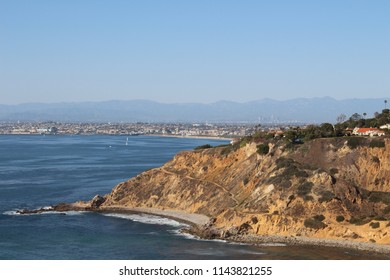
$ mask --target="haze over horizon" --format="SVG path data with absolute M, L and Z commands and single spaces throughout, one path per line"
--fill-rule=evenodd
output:
M 99 103 L 122 102 L 148 102 L 160 104 L 165 105 L 185 105 L 192 104 L 207 105 L 211 105 L 221 103 L 225 103 L 246 104 L 258 102 L 287 102 L 299 100 L 311 101 L 318 100 L 345 101 L 354 100 L 358 101 L 371 100 L 369 101 L 377 100 L 379 105 L 383 104 L 384 100 L 390 100 L 390 97 L 384 97 L 372 98 L 368 97 L 364 98 L 340 98 L 328 96 L 320 96 L 316 97 L 295 97 L 282 99 L 272 98 L 265 97 L 265 98 L 256 99 L 245 101 L 238 101 L 223 99 L 218 100 L 209 102 L 175 102 L 161 101 L 153 100 L 145 98 L 129 99 L 117 99 L 95 100 L 74 101 L 72 100 L 52 102 L 45 101 L 41 102 L 25 102 L 12 104 L 0 103 L 0 105 L 9 106 L 18 106 L 32 104 L 52 105 L 59 104 L 68 104 Z
M 188 1 L 170 0 L 120 1 L 88 0 L 78 1 L 18 0 L 20 1 L 0 1 L 0 104 L 47 103 L 145 99 L 163 103 L 201 103 L 208 104 L 224 100 L 243 103 L 268 98 L 276 100 L 285 100 L 328 96 L 340 100 L 355 98 L 386 98 L 390 91 L 390 53 L 388 49 L 390 42 L 390 2 L 382 0 L 373 1 L 345 0 L 311 1 L 307 0 L 289 1 L 285 0 L 267 1 L 243 0 Z

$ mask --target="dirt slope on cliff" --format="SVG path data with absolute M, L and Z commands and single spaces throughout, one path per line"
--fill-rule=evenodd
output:
M 147 207 L 162 209 L 178 210 L 206 215 L 212 219 L 214 227 L 219 229 L 222 236 L 241 234 L 247 234 L 312 237 L 342 239 L 390 244 L 390 139 L 336 138 L 334 139 L 317 139 L 304 144 L 290 147 L 281 141 L 270 145 L 269 153 L 263 156 L 257 153 L 256 143 L 249 143 L 240 148 L 236 146 L 228 146 L 202 150 L 181 152 L 161 167 L 144 172 L 133 178 L 116 186 L 111 193 L 105 196 L 105 200 L 99 207 L 103 209 L 108 206 Z

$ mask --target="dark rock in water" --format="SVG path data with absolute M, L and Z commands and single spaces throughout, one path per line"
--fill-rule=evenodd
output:
M 46 212 L 60 212 L 75 211 L 86 210 L 72 204 L 62 203 L 58 204 L 53 206 L 40 208 L 38 209 L 28 209 L 18 210 L 16 211 L 17 213 L 22 215 L 31 214 L 38 214 Z
M 105 201 L 106 199 L 103 197 L 99 195 L 97 195 L 92 199 L 91 204 L 91 206 L 89 206 L 93 209 L 99 208 Z
M 45 212 L 51 211 L 54 209 L 50 208 L 50 210 L 46 208 L 41 208 L 39 209 L 35 209 L 31 210 L 27 209 L 18 210 L 16 211 L 17 213 L 22 215 L 31 214 L 39 214 Z
M 61 204 L 56 204 L 58 205 L 53 206 L 52 211 L 61 212 L 73 211 L 74 210 L 78 210 L 80 209 L 76 209 L 74 205 L 65 203 L 59 203 Z

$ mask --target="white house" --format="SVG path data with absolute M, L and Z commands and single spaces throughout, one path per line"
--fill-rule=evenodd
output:
M 366 136 L 371 136 L 369 137 L 378 136 L 384 136 L 385 134 L 385 132 L 384 131 L 377 128 L 354 128 L 354 130 L 352 132 L 353 135 Z
M 380 126 L 380 129 L 390 129 L 390 123 L 388 124 L 387 124 Z

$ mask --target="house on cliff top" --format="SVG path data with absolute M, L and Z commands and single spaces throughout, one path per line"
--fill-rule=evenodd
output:
M 385 131 L 381 130 L 377 128 L 356 128 L 352 130 L 352 135 L 365 136 L 371 136 L 369 137 L 378 136 L 383 136 L 385 135 Z
M 380 126 L 380 129 L 389 129 L 390 131 L 390 123 L 388 124 L 387 124 Z

